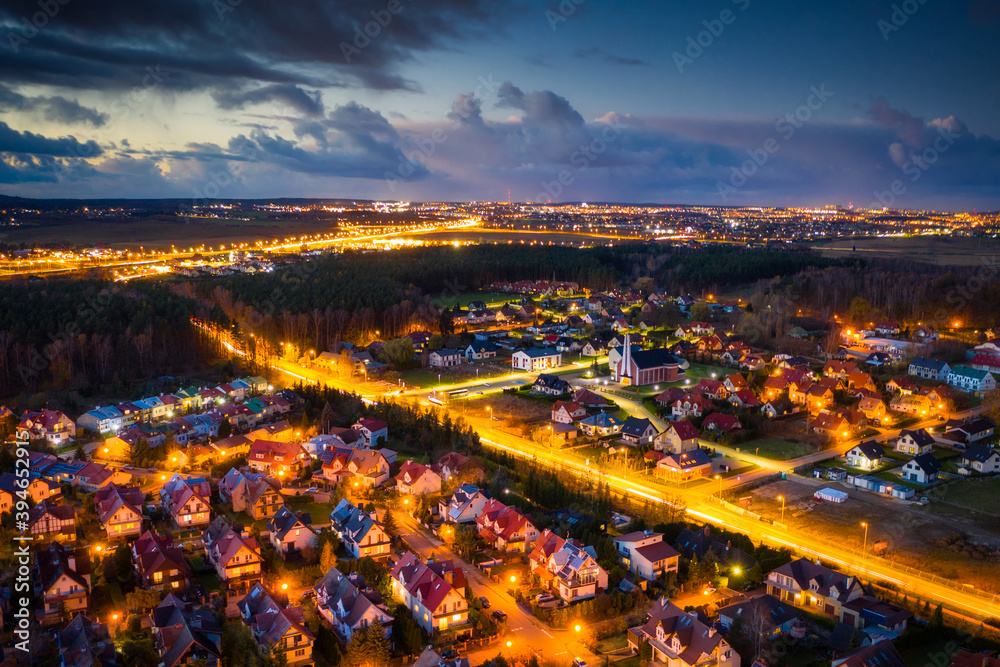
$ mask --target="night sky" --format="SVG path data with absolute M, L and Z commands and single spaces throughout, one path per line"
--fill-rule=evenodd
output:
M 1000 210 L 1000 6 L 997 0 L 824 1 L 740 0 L 573 0 L 515 3 L 481 0 L 8 0 L 0 5 L 0 193 L 40 197 L 336 197 L 414 201 L 505 200 L 526 201 L 602 201 L 673 204 L 872 205 L 899 180 L 894 207 Z

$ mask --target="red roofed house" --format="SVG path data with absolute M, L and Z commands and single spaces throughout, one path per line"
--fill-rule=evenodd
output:
M 672 414 L 674 418 L 683 418 L 693 416 L 699 417 L 714 408 L 713 403 L 706 397 L 692 392 L 685 395 L 674 403 L 672 407 Z
M 492 548 L 502 552 L 515 551 L 527 552 L 532 549 L 539 534 L 537 529 L 528 518 L 515 508 L 508 507 L 495 499 L 491 499 L 483 508 L 482 512 L 476 520 L 476 525 L 480 535 Z
M 209 500 L 194 485 L 182 483 L 168 493 L 163 496 L 162 502 L 163 506 L 169 513 L 176 528 L 198 527 L 209 524 L 211 520 L 210 515 L 211 509 Z
M 722 381 L 725 387 L 731 394 L 742 389 L 748 389 L 751 387 L 742 374 L 730 374 Z
M 723 381 L 708 379 L 701 379 L 699 383 L 691 391 L 695 393 L 701 394 L 716 400 L 724 400 L 728 397 L 730 392 Z
M 311 457 L 301 444 L 289 442 L 278 442 L 270 440 L 258 439 L 252 443 L 248 457 L 248 464 L 253 470 L 266 473 L 280 477 L 289 476 L 296 476 L 311 461 Z
M 231 527 L 223 517 L 219 517 L 203 532 L 202 540 L 208 562 L 214 566 L 218 579 L 232 591 L 244 591 L 261 580 L 261 560 L 260 547 L 253 537 L 244 537 L 241 526 Z
M 360 420 L 352 426 L 353 429 L 359 431 L 362 436 L 364 446 L 371 448 L 379 446 L 380 443 L 384 445 L 388 437 L 388 428 L 386 422 L 376 419 L 366 418 Z
M 395 478 L 397 491 L 402 494 L 421 495 L 441 492 L 441 477 L 430 468 L 424 465 L 408 460 L 403 465 Z
M 703 428 L 716 432 L 727 433 L 742 429 L 742 425 L 737 417 L 720 413 L 713 413 L 707 417 L 702 424 Z
M 553 422 L 565 424 L 570 424 L 577 420 L 587 416 L 586 409 L 582 406 L 573 402 L 561 401 L 557 401 L 553 406 L 551 412 L 551 418 Z
M 594 597 L 607 588 L 608 574 L 598 563 L 595 549 L 589 546 L 585 547 L 578 541 L 564 539 L 546 529 L 539 538 L 529 557 L 531 573 L 539 578 L 544 588 L 556 591 L 561 599 L 568 603 L 575 601 Z
M 755 393 L 750 389 L 741 389 L 731 394 L 729 401 L 735 408 L 752 408 L 760 406 L 760 402 Z
M 468 624 L 468 604 L 464 595 L 466 583 L 464 572 L 447 561 L 424 563 L 413 552 L 407 552 L 394 567 L 391 574 L 393 596 L 405 606 L 419 626 L 429 634 L 463 626 Z
M 666 429 L 654 438 L 654 448 L 658 451 L 668 451 L 673 454 L 677 454 L 698 448 L 699 431 L 688 419 L 675 422 L 669 423 Z
M 104 528 L 109 539 L 121 539 L 141 534 L 144 517 L 142 511 L 145 495 L 141 488 L 111 484 L 97 491 L 94 498 L 96 513 Z
M 169 590 L 174 591 L 186 589 L 192 573 L 180 546 L 174 546 L 170 535 L 161 536 L 147 530 L 140 538 L 133 542 L 130 548 L 133 563 L 142 588 L 149 590 Z
M 55 448 L 67 443 L 76 435 L 76 424 L 62 412 L 45 409 L 39 412 L 24 412 L 16 428 L 17 440 L 44 440 Z

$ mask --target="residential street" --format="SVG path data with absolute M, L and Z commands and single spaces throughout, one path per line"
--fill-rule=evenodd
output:
M 507 614 L 506 630 L 501 636 L 501 641 L 471 652 L 467 655 L 474 666 L 502 652 L 505 656 L 537 653 L 542 658 L 553 659 L 558 666 L 570 665 L 575 657 L 582 657 L 592 665 L 599 664 L 597 657 L 589 652 L 577 639 L 573 630 L 553 630 L 516 604 L 504 585 L 493 584 L 475 567 L 465 562 L 441 541 L 427 534 L 410 514 L 399 512 L 394 514 L 401 531 L 401 537 L 414 552 L 425 558 L 433 554 L 436 559 L 448 558 L 461 565 L 476 596 L 486 596 L 491 603 L 490 612 L 499 609 Z M 508 640 L 513 644 L 508 647 Z

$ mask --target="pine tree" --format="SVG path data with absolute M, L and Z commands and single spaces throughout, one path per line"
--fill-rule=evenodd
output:
M 327 542 L 323 548 L 320 559 L 320 569 L 324 574 L 337 565 L 337 558 L 334 546 L 331 542 Z
M 390 538 L 396 537 L 398 532 L 398 526 L 391 511 L 387 509 L 382 520 L 383 528 Z
M 929 623 L 929 627 L 935 630 L 939 630 L 943 628 L 944 624 L 943 613 L 943 609 L 940 603 L 935 609 Z
M 367 654 L 373 666 L 389 665 L 391 650 L 389 642 L 380 623 L 372 623 L 367 627 L 366 636 Z

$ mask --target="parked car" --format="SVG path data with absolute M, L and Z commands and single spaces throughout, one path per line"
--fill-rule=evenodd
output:
M 479 599 L 482 604 L 483 609 L 488 609 L 490 608 L 490 604 L 489 600 L 485 596 L 481 596 Z
M 507 618 L 507 614 L 500 610 L 494 610 L 491 615 L 494 620 L 501 623 L 506 622 Z
M 318 492 L 318 487 L 316 487 L 314 486 L 307 489 L 307 493 L 311 493 L 310 494 Z
M 588 667 L 586 661 L 581 658 L 575 658 L 573 662 L 572 667 Z
M 452 649 L 448 649 L 440 653 L 440 658 L 444 660 L 454 660 L 458 658 L 458 652 Z

